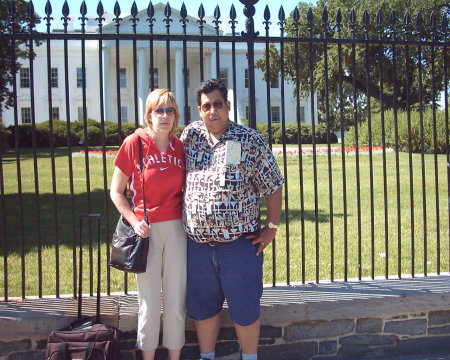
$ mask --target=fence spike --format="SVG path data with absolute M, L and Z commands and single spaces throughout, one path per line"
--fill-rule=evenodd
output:
M 311 6 L 308 10 L 307 15 L 307 20 L 310 27 L 312 26 L 313 22 L 313 12 Z
M 98 22 L 100 27 L 101 27 L 102 21 L 106 20 L 103 18 L 104 12 L 104 8 L 102 3 L 101 0 L 100 0 L 97 6 L 97 13 L 98 17 L 96 19 Z
M 52 13 L 52 8 L 51 4 L 49 0 L 47 0 L 45 8 L 45 14 L 48 16 L 46 17 L 50 17 Z M 9 3 L 13 3 L 13 1 L 12 1 Z
M 383 18 L 381 8 L 379 8 L 377 14 L 377 24 L 381 26 L 383 22 Z
M 16 13 L 16 6 L 15 1 L 11 0 L 8 3 L 8 12 L 10 16 L 14 16 Z
M 285 21 L 285 13 L 282 5 L 281 5 L 279 10 L 278 17 L 280 21 L 278 24 L 286 22 Z
M 293 17 L 294 21 L 297 25 L 298 27 L 298 23 L 300 18 L 300 12 L 298 8 L 298 6 L 295 6 L 293 13 Z
M 390 15 L 390 19 L 391 25 L 395 25 L 397 22 L 397 18 L 396 14 L 394 10 L 391 10 Z
M 200 4 L 200 6 L 198 12 L 198 16 L 201 20 L 205 17 L 205 13 L 204 9 L 203 4 Z
M 168 19 L 171 15 L 171 7 L 168 1 L 165 7 L 164 14 Z
M 83 1 L 80 7 L 80 14 L 81 14 L 84 19 L 87 13 L 87 9 L 86 2 L 83 0 Z
M 116 18 L 119 18 L 121 14 L 121 12 L 120 6 L 117 0 L 115 3 L 114 10 L 114 14 Z
M 187 18 L 187 10 L 184 2 L 183 2 L 180 10 L 180 14 L 183 20 L 179 20 L 182 21 Z
M 356 15 L 355 10 L 353 7 L 350 13 L 350 21 L 353 28 L 356 24 Z
M 443 31 L 444 37 L 446 37 L 446 35 L 448 32 L 448 25 L 449 27 L 447 16 L 446 18 L 445 14 L 442 14 L 441 21 L 441 23 Z
M 221 15 L 220 9 L 219 5 L 217 5 L 214 11 L 214 18 L 218 21 Z
M 265 21 L 269 21 L 270 19 L 270 10 L 267 4 L 264 11 L 264 17 Z
M 407 10 L 404 18 L 404 24 L 407 26 L 409 26 L 411 22 L 411 20 L 409 10 Z
M 231 20 L 235 20 L 237 15 L 236 12 L 234 5 L 233 3 L 231 6 L 230 12 L 230 16 L 229 14 Z
M 147 8 L 148 21 L 149 19 L 151 23 L 154 16 L 154 12 L 155 14 L 154 7 L 151 1 L 150 2 Z
M 99 1 L 97 8 L 97 15 L 101 18 L 104 14 L 104 9 L 103 5 L 101 1 Z
M 433 10 L 430 16 L 430 24 L 433 32 L 436 32 L 437 26 L 436 18 L 435 13 Z
M 134 0 L 131 8 L 131 14 L 133 18 L 137 18 L 136 17 L 138 13 L 138 9 L 135 1 Z M 136 19 L 133 21 L 137 21 L 140 19 Z
M 419 28 L 421 28 L 423 24 L 423 20 L 421 11 L 419 9 L 419 11 L 416 16 L 416 26 Z
M 65 0 L 63 5 L 62 12 L 63 18 L 60 19 L 63 20 L 69 16 L 70 12 L 69 4 L 68 4 L 67 0 Z
M 367 31 L 368 25 L 369 27 L 370 19 L 369 14 L 367 10 L 366 8 L 363 13 L 363 23 Z
M 342 13 L 340 8 L 339 7 L 336 15 L 336 23 L 339 28 L 340 28 L 342 21 Z
M 27 15 L 30 19 L 34 18 L 35 11 L 34 10 L 34 5 L 32 0 L 30 0 L 27 4 Z
M 323 9 L 322 14 L 322 22 L 324 26 L 328 21 L 328 13 L 326 5 Z

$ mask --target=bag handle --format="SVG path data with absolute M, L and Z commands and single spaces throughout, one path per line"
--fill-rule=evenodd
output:
M 138 136 L 139 151 L 140 165 L 140 171 L 142 182 L 142 193 L 144 209 L 144 219 L 148 225 L 148 222 L 149 224 L 147 213 L 146 202 L 145 197 L 145 193 L 144 189 L 145 189 L 144 175 L 143 156 L 142 145 L 142 141 L 140 137 Z

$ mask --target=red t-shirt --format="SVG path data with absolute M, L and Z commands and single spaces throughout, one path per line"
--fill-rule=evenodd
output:
M 138 136 L 141 137 L 144 169 L 145 197 L 148 217 L 151 222 L 159 222 L 173 220 L 182 218 L 182 194 L 185 182 L 185 157 L 182 143 L 175 135 L 165 152 L 161 152 L 143 128 L 139 128 L 125 139 L 119 150 L 114 163 L 123 173 L 129 176 L 128 185 L 132 203 L 131 207 L 139 220 L 144 218 L 141 175 L 139 170 L 140 166 Z

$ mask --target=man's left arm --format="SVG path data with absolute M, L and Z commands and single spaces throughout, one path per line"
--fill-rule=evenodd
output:
M 278 225 L 280 220 L 282 200 L 282 185 L 275 192 L 271 194 L 266 197 L 267 215 L 266 224 L 272 223 L 273 224 Z M 257 249 L 256 255 L 258 255 L 272 242 L 275 237 L 278 228 L 271 228 L 267 225 L 260 230 L 258 237 L 251 244 L 259 244 L 258 251 Z

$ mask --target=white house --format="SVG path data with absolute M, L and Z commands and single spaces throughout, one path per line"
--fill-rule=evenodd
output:
M 187 65 L 187 93 L 188 119 L 184 119 L 185 100 L 183 70 L 183 41 L 170 41 L 168 59 L 166 41 L 153 41 L 153 69 L 150 69 L 150 35 L 148 39 L 136 42 L 137 95 L 134 90 L 134 61 L 132 40 L 120 40 L 118 50 L 115 40 L 86 40 L 84 56 L 86 79 L 86 95 L 85 100 L 87 117 L 99 121 L 101 117 L 101 92 L 103 88 L 103 98 L 104 120 L 118 121 L 119 108 L 122 122 L 135 122 L 135 113 L 142 124 L 146 97 L 150 90 L 150 81 L 152 72 L 155 87 L 169 87 L 174 93 L 182 113 L 181 124 L 199 119 L 195 94 L 195 89 L 200 81 L 200 45 L 198 41 L 188 41 L 186 45 Z M 33 62 L 33 73 L 31 73 L 29 60 L 21 61 L 22 66 L 17 76 L 17 103 L 19 124 L 31 122 L 31 84 L 34 80 L 35 123 L 48 120 L 49 118 L 74 121 L 83 119 L 84 114 L 82 56 L 82 42 L 78 40 L 68 40 L 67 75 L 63 40 L 50 40 L 51 53 L 50 66 L 48 68 L 47 43 L 35 48 L 36 57 Z M 243 42 L 236 42 L 235 50 L 236 68 L 236 87 L 233 83 L 233 59 L 231 42 L 220 42 L 219 47 L 219 72 L 216 65 L 217 50 L 215 42 L 203 42 L 203 61 L 204 79 L 220 76 L 230 89 L 229 98 L 231 102 L 231 119 L 247 118 L 249 105 L 247 44 Z M 284 99 L 286 122 L 296 122 L 296 102 L 293 93 L 293 83 L 285 82 L 285 99 L 281 98 L 280 82 L 270 89 L 270 114 L 273 122 L 281 122 L 282 104 Z M 256 87 L 255 92 L 256 118 L 258 122 L 268 122 L 268 117 L 266 83 L 260 70 L 255 68 Z M 165 4 L 160 3 L 154 6 L 156 21 L 153 26 L 153 34 L 166 34 L 166 24 L 163 20 Z M 182 34 L 181 16 L 178 10 L 172 9 L 170 28 L 170 34 Z M 311 124 L 311 99 L 302 99 L 300 105 L 300 120 Z M 138 13 L 136 32 L 140 34 L 149 34 L 146 9 Z M 116 27 L 111 14 L 105 15 L 103 34 L 115 34 Z M 129 34 L 133 32 L 131 17 L 127 16 L 120 22 L 120 34 Z M 188 35 L 199 35 L 197 19 L 189 16 L 186 31 Z M 5 109 L 2 115 L 5 126 L 14 124 L 14 109 Z M 96 16 L 88 17 L 86 32 L 98 32 Z M 264 44 L 255 44 L 255 60 L 264 56 Z M 205 35 L 216 35 L 216 30 L 213 25 L 206 23 L 203 31 Z M 236 88 L 236 106 L 237 114 L 234 114 L 233 89 Z M 221 35 L 231 36 L 230 31 L 222 28 Z M 51 112 L 49 108 L 49 85 L 51 89 Z M 317 106 L 315 106 L 314 121 L 317 121 Z M 170 71 L 170 84 L 168 84 L 168 67 Z M 229 26 L 227 19 L 223 19 L 222 23 Z M 50 82 L 46 70 L 50 68 Z M 71 24 L 70 31 L 76 32 Z M 120 55 L 117 62 L 117 50 Z M 139 109 L 136 113 L 135 103 Z

